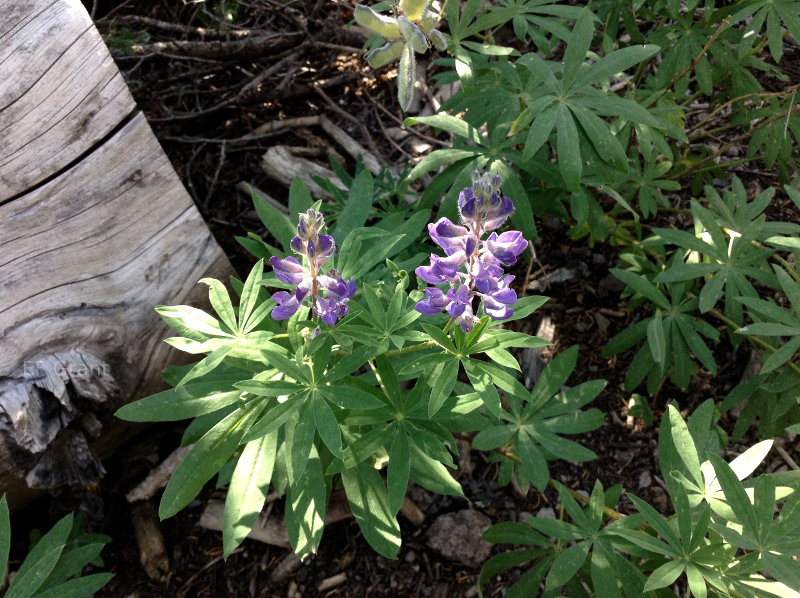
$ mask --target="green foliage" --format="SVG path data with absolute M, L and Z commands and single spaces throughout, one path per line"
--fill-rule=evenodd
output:
M 529 567 L 505 596 L 675 596 L 675 582 L 694 596 L 800 596 L 796 542 L 800 480 L 794 473 L 753 475 L 772 444 L 761 441 L 728 464 L 718 454 L 729 438 L 718 423 L 722 412 L 743 405 L 730 436 L 740 439 L 756 420 L 763 439 L 800 423 L 800 278 L 797 273 L 800 223 L 768 219 L 787 206 L 800 207 L 800 192 L 788 183 L 797 169 L 800 117 L 795 86 L 768 92 L 782 81 L 788 37 L 800 38 L 800 17 L 790 1 L 598 0 L 579 6 L 548 0 L 503 0 L 488 6 L 478 0 L 438 4 L 409 0 L 383 15 L 360 6 L 356 18 L 389 43 L 379 49 L 372 38 L 367 59 L 377 66 L 400 59 L 400 104 L 405 110 L 412 100 L 414 56 L 433 44 L 450 53 L 435 60 L 438 83 L 460 82 L 460 88 L 432 115 L 407 117 L 405 126 L 421 125 L 454 136 L 453 147 L 434 150 L 396 176 L 386 169 L 375 177 L 358 161 L 354 175 L 333 160 L 331 166 L 345 188 L 316 180 L 334 199 L 323 205 L 298 180 L 290 187 L 288 216 L 254 192 L 254 205 L 271 239 L 252 234 L 237 240 L 259 260 L 245 281 L 231 280 L 238 301 L 219 280 L 204 279 L 215 316 L 188 306 L 158 307 L 158 313 L 179 334 L 168 343 L 201 359 L 193 365 L 168 371 L 173 388 L 122 408 L 117 415 L 135 421 L 192 419 L 183 437 L 193 448 L 168 485 L 159 510 L 167 517 L 182 509 L 213 476 L 228 488 L 222 537 L 225 556 L 243 541 L 261 509 L 270 486 L 284 498 L 290 544 L 302 559 L 318 551 L 331 489 L 343 487 L 363 536 L 380 555 L 395 559 L 402 544 L 397 516 L 410 480 L 435 493 L 464 496 L 454 476 L 457 437 L 472 437 L 472 448 L 489 451 L 502 483 L 514 481 L 521 490 L 555 488 L 561 503 L 559 518 L 499 523 L 483 537 L 519 548 L 493 557 L 484 565 L 479 585 L 516 566 Z M 746 342 L 761 357 L 761 372 L 740 382 L 719 405 L 706 400 L 686 421 L 671 404 L 659 425 L 659 466 L 674 514 L 660 513 L 641 498 L 628 494 L 628 517 L 615 511 L 622 490 L 595 483 L 589 498 L 550 479 L 549 461 L 588 461 L 596 455 L 569 436 L 598 429 L 604 415 L 586 407 L 606 386 L 598 379 L 564 388 L 577 364 L 577 346 L 559 353 L 530 390 L 518 380 L 517 351 L 545 345 L 541 339 L 490 324 L 486 315 L 469 331 L 440 316 L 423 316 L 412 307 L 425 296 L 410 274 L 431 252 L 421 241 L 432 213 L 456 220 L 459 193 L 477 169 L 500 175 L 516 208 L 510 221 L 532 243 L 537 235 L 535 218 L 547 213 L 570 224 L 570 237 L 617 247 L 621 263 L 609 271 L 627 286 L 621 297 L 632 314 L 631 324 L 611 339 L 601 355 L 635 351 L 624 381 L 626 391 L 658 395 L 667 380 L 683 391 L 697 371 L 716 376 L 721 332 L 735 348 Z M 347 316 L 322 330 L 308 308 L 301 308 L 284 324 L 266 317 L 276 304 L 262 287 L 292 288 L 264 270 L 263 260 L 286 255 L 295 232 L 294 216 L 311 208 L 325 213 L 340 253 L 323 265 L 359 282 Z M 781 184 L 751 194 L 727 169 L 741 163 L 772 170 Z M 662 403 L 633 393 L 629 413 L 652 423 Z M 546 298 L 525 296 L 516 304 L 513 319 L 529 316 Z M 418 198 L 414 186 L 433 176 Z
M 510 409 L 500 413 L 500 423 L 482 429 L 473 441 L 473 447 L 482 450 L 502 449 L 518 456 L 519 462 L 512 465 L 522 488 L 527 488 L 531 482 L 540 492 L 545 489 L 549 481 L 548 460 L 560 459 L 576 462 L 588 461 L 596 458 L 594 452 L 560 435 L 585 433 L 598 428 L 603 424 L 603 414 L 597 409 L 581 411 L 582 407 L 595 398 L 605 387 L 605 381 L 601 380 L 586 382 L 562 392 L 562 387 L 574 370 L 577 358 L 577 347 L 573 347 L 558 355 L 545 369 L 531 392 L 519 397 L 507 392 Z
M 111 540 L 107 536 L 97 535 L 82 536 L 71 515 L 66 516 L 35 543 L 17 571 L 4 596 L 8 598 L 87 598 L 102 588 L 114 576 L 109 573 L 97 573 L 82 577 L 81 572 L 88 565 L 97 561 L 103 546 Z M 0 580 L 3 579 L 8 562 L 11 536 L 11 530 L 8 506 L 5 495 L 0 500 Z
M 499 572 L 528 562 L 533 565 L 508 592 L 507 596 L 531 596 L 544 581 L 544 596 L 576 595 L 619 596 L 641 596 L 650 591 L 660 596 L 678 596 L 668 587 L 683 576 L 692 596 L 795 596 L 800 567 L 794 557 L 800 552 L 791 534 L 796 534 L 796 514 L 800 504 L 797 471 L 780 478 L 770 473 L 747 479 L 764 459 L 772 441 L 759 443 L 728 464 L 716 453 L 718 444 L 708 442 L 716 433 L 708 428 L 712 420 L 699 412 L 687 423 L 671 405 L 662 424 L 659 446 L 661 472 L 667 484 L 675 515 L 666 518 L 638 496 L 627 495 L 639 513 L 624 517 L 612 510 L 620 496 L 619 492 L 605 492 L 597 481 L 589 500 L 578 495 L 587 506 L 583 510 L 574 499 L 575 493 L 555 482 L 563 509 L 560 519 L 531 518 L 522 523 L 500 523 L 487 530 L 483 537 L 491 542 L 524 545 L 525 549 L 496 555 L 485 564 L 479 581 L 481 585 Z

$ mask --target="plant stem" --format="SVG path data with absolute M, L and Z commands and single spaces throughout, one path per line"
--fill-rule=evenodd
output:
M 415 345 L 385 352 L 382 354 L 388 357 L 405 354 L 437 346 L 436 342 L 432 340 Z M 454 324 L 455 320 L 451 318 L 442 331 L 447 334 Z
M 651 109 L 665 93 L 672 90 L 675 84 L 679 81 L 691 71 L 703 57 L 719 36 L 728 25 L 732 16 L 728 15 L 720 24 L 705 46 L 701 49 L 700 53 L 695 57 L 687 68 L 671 81 L 660 96 L 646 107 Z
M 746 335 L 746 337 L 751 343 L 760 347 L 770 353 L 774 353 L 778 350 L 758 336 Z M 740 327 L 737 323 L 730 319 L 720 312 L 715 309 L 711 309 L 709 313 L 716 318 L 722 321 L 735 330 L 739 329 Z M 795 371 L 800 376 L 800 366 L 792 361 L 786 361 L 786 365 Z
M 701 127 L 718 113 L 734 103 L 757 97 L 774 97 L 783 95 L 794 92 L 798 89 L 800 89 L 800 84 L 788 88 L 779 92 L 771 92 L 753 93 L 747 94 L 737 97 L 725 102 L 716 108 L 702 120 L 690 128 L 686 132 L 687 136 L 694 131 Z
M 752 128 L 751 130 L 741 134 L 722 147 L 717 151 L 679 173 L 670 177 L 670 180 L 677 180 L 695 171 L 701 166 L 717 158 L 722 155 L 743 139 L 751 136 L 759 130 L 764 128 L 772 123 L 785 117 L 788 118 L 794 113 L 800 110 L 800 105 L 793 107 L 789 110 L 775 115 L 767 120 Z

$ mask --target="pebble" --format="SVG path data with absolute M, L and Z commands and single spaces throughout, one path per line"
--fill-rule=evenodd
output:
M 448 559 L 455 560 L 469 567 L 480 567 L 488 557 L 492 548 L 492 544 L 481 539 L 480 535 L 491 526 L 492 522 L 487 516 L 475 510 L 467 509 L 445 514 L 438 517 L 427 531 L 428 542 L 431 547 Z

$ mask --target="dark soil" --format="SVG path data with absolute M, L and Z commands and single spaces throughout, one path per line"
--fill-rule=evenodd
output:
M 345 27 L 353 14 L 351 4 L 307 0 L 284 3 L 276 0 L 164 3 L 153 0 L 131 0 L 118 4 L 100 1 L 94 16 L 139 105 L 217 239 L 240 274 L 247 274 L 254 260 L 233 238 L 252 232 L 267 236 L 248 199 L 235 189 L 238 182 L 250 182 L 285 203 L 288 190 L 265 176 L 259 165 L 263 153 L 274 144 L 305 147 L 325 165 L 330 142 L 314 128 L 286 128 L 244 143 L 238 139 L 265 123 L 322 113 L 389 165 L 404 166 L 412 152 L 410 137 L 399 144 L 386 138 L 385 129 L 398 126 L 403 117 L 395 97 L 394 71 L 387 68 L 374 72 L 351 48 L 360 48 L 364 39 Z M 426 531 L 439 514 L 471 507 L 489 516 L 493 522 L 523 519 L 546 507 L 557 508 L 556 493 L 521 492 L 497 484 L 497 465 L 480 452 L 470 452 L 472 471 L 457 476 L 471 502 L 436 496 L 414 487 L 409 494 L 426 515 L 420 527 L 400 517 L 404 543 L 396 562 L 376 556 L 351 519 L 327 527 L 319 554 L 280 582 L 269 581 L 273 569 L 290 551 L 249 540 L 223 562 L 221 534 L 202 529 L 196 525 L 205 502 L 218 491 L 209 486 L 186 510 L 161 523 L 170 562 L 165 580 L 149 580 L 141 566 L 125 495 L 157 463 L 178 445 L 182 429 L 174 424 L 147 427 L 105 464 L 108 474 L 94 491 L 35 504 L 20 513 L 18 520 L 42 524 L 41 510 L 82 506 L 94 528 L 113 537 L 102 557 L 115 577 L 99 595 L 132 598 L 161 597 L 425 596 L 442 598 L 475 596 L 479 570 L 447 560 L 427 545 Z M 644 314 L 628 313 L 619 298 L 620 287 L 607 271 L 616 261 L 614 248 L 568 239 L 566 223 L 550 221 L 541 226 L 532 276 L 585 263 L 589 274 L 542 291 L 552 299 L 521 327 L 534 334 L 542 318 L 550 316 L 556 327 L 553 352 L 578 344 L 581 357 L 571 384 L 597 378 L 608 379 L 608 387 L 593 404 L 607 415 L 604 427 L 578 439 L 598 454 L 596 461 L 579 464 L 551 462 L 551 475 L 569 487 L 589 493 L 597 479 L 607 488 L 619 484 L 667 513 L 668 502 L 658 476 L 656 427 L 626 417 L 629 397 L 621 384 L 633 353 L 604 359 L 599 352 L 609 338 Z M 228 59 L 188 58 L 176 50 L 134 52 L 132 45 L 177 40 L 208 41 L 188 30 L 171 30 L 136 18 L 145 17 L 172 24 L 224 30 L 235 28 L 296 34 L 287 38 L 276 37 L 275 50 Z M 749 356 L 744 344 L 737 349 L 722 341 L 715 349 L 720 376 L 697 375 L 686 392 L 666 384 L 651 404 L 657 423 L 667 404 L 674 400 L 687 412 L 709 397 L 720 401 L 737 381 Z M 502 596 L 508 579 L 490 581 L 485 596 Z M 347 581 L 320 592 L 320 582 L 344 572 Z M 242 88 L 280 61 L 284 61 L 245 95 Z M 624 498 L 616 508 L 627 513 L 630 503 Z M 351 173 L 355 164 L 347 157 L 345 165 Z M 233 34 L 222 34 L 220 40 L 234 40 Z

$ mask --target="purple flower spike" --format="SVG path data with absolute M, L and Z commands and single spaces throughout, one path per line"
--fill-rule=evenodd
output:
M 485 313 L 495 320 L 511 317 L 517 298 L 516 292 L 509 287 L 514 276 L 504 275 L 503 267 L 515 264 L 519 255 L 527 248 L 528 243 L 519 231 L 510 231 L 499 234 L 493 231 L 485 241 L 483 235 L 501 226 L 514 211 L 513 201 L 501 194 L 502 178 L 475 171 L 472 176 L 473 186 L 465 189 L 459 194 L 458 203 L 461 225 L 456 225 L 445 217 L 428 226 L 430 236 L 447 254 L 444 258 L 432 254 L 430 266 L 419 266 L 414 272 L 426 283 L 436 285 L 448 284 L 449 289 L 445 292 L 437 288 L 425 288 L 426 298 L 416 304 L 415 309 L 425 315 L 434 315 L 444 309 L 465 332 L 471 330 L 479 320 L 473 311 L 473 298 L 478 297 L 482 303 Z
M 312 311 L 325 323 L 332 326 L 348 313 L 347 301 L 354 296 L 356 289 L 355 280 L 344 281 L 336 270 L 332 270 L 325 274 L 319 273 L 322 266 L 335 252 L 336 247 L 333 237 L 320 232 L 324 226 L 323 215 L 311 209 L 299 216 L 297 235 L 291 240 L 290 245 L 293 251 L 306 259 L 307 267 L 294 257 L 281 258 L 271 257 L 270 262 L 277 278 L 285 283 L 295 285 L 294 295 L 284 291 L 276 292 L 272 298 L 279 304 L 272 310 L 272 317 L 276 320 L 284 320 L 295 314 L 306 297 L 310 294 Z

